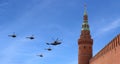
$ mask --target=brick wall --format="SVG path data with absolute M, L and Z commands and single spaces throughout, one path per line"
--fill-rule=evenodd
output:
M 89 63 L 92 64 L 120 64 L 120 34 L 118 35 L 107 45 L 99 52 L 92 58 L 91 59 Z

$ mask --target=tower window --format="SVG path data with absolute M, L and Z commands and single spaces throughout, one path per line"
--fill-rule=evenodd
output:
M 84 50 L 86 47 L 87 46 L 84 46 Z

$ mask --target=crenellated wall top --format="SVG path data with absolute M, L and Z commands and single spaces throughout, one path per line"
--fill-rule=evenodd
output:
M 120 46 L 120 34 L 119 34 L 114 38 L 112 39 L 114 40 L 112 40 L 101 50 L 92 58 L 91 58 L 90 62 L 94 61 L 95 60 L 101 56 L 102 56 L 113 49 L 114 49 L 118 46 Z

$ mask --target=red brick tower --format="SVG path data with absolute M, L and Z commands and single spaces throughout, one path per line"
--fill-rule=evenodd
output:
M 92 57 L 92 51 L 93 39 L 91 37 L 89 27 L 88 21 L 88 17 L 86 9 L 86 6 L 84 12 L 83 21 L 82 28 L 80 37 L 78 41 L 78 47 L 79 45 L 78 52 L 78 64 L 89 64 L 89 61 Z

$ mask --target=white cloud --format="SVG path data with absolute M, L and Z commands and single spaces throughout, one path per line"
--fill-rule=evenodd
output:
M 106 32 L 114 29 L 118 27 L 120 27 L 120 19 L 119 19 L 115 21 L 114 21 L 106 26 L 106 27 L 101 30 L 102 32 Z
M 100 34 L 109 33 L 107 32 L 115 29 L 119 27 L 120 27 L 120 19 L 118 19 L 112 22 L 110 21 L 109 23 L 105 23 L 105 27 L 104 25 L 102 26 L 101 27 L 101 28 L 97 30 L 94 34 L 94 38 L 97 36 L 102 35 Z

